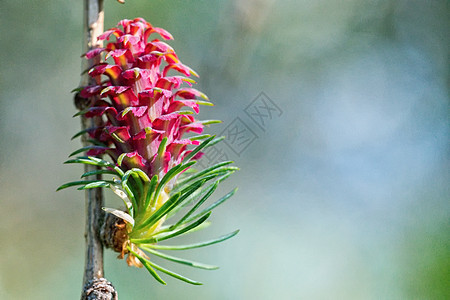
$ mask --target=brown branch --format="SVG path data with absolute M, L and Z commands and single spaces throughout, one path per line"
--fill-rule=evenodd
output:
M 96 189 L 88 189 L 85 194 L 86 204 L 86 221 L 85 236 L 86 242 L 85 267 L 81 299 L 91 300 L 98 299 L 118 299 L 117 292 L 110 282 L 103 278 L 104 274 L 103 265 L 103 246 L 100 237 L 100 231 L 104 217 L 104 213 L 102 207 L 104 203 L 102 189 L 98 188 Z M 84 0 L 84 52 L 102 45 L 97 38 L 103 31 L 104 16 L 103 7 L 103 0 Z M 88 119 L 82 116 L 81 121 L 82 130 L 97 126 L 102 122 L 100 118 L 94 118 Z M 92 99 L 82 99 L 77 95 L 75 98 L 75 104 L 79 110 L 86 107 Z M 86 74 L 82 76 L 80 86 L 92 85 L 98 83 L 99 77 L 97 80 L 91 78 Z M 82 70 L 85 70 L 97 63 L 99 63 L 93 59 L 83 61 Z M 85 165 L 85 172 L 94 170 L 95 166 Z M 83 146 L 87 146 L 88 143 L 85 136 L 82 139 Z M 97 175 L 95 179 L 101 179 L 101 175 Z

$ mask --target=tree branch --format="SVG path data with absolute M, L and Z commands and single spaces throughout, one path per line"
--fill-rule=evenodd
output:
M 103 246 L 100 237 L 100 230 L 104 217 L 104 213 L 102 207 L 104 203 L 102 189 L 98 188 L 96 189 L 89 189 L 85 191 L 86 207 L 86 221 L 85 236 L 86 242 L 85 267 L 81 299 L 118 299 L 117 292 L 110 282 L 103 278 L 104 274 L 103 265 Z M 85 52 L 91 49 L 103 46 L 96 38 L 103 32 L 104 15 L 103 8 L 103 0 L 84 0 L 84 39 L 83 43 Z M 101 122 L 101 118 L 92 118 L 88 119 L 82 116 L 81 121 L 82 130 L 96 126 Z M 78 109 L 84 109 L 93 99 L 81 99 L 78 94 L 75 98 L 75 104 Z M 97 84 L 100 78 L 94 79 L 89 77 L 88 74 L 84 74 L 81 79 L 80 86 Z M 82 70 L 85 70 L 99 62 L 93 59 L 87 60 L 83 60 Z M 85 164 L 85 172 L 92 171 L 96 167 Z M 88 145 L 86 137 L 82 137 L 83 147 Z M 97 179 L 100 179 L 101 175 L 97 175 Z

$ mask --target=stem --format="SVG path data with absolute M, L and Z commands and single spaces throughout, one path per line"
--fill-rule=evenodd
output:
M 99 235 L 104 215 L 102 208 L 104 200 L 101 187 L 96 189 L 89 189 L 85 191 L 86 207 L 86 219 L 85 238 L 86 242 L 85 265 L 82 294 L 80 299 L 118 299 L 117 293 L 111 283 L 104 279 L 103 260 L 103 246 Z M 98 42 L 97 38 L 103 31 L 104 16 L 103 7 L 103 0 L 84 0 L 84 39 L 83 43 L 85 52 L 91 49 L 103 46 Z M 101 122 L 101 118 L 94 118 L 88 119 L 82 116 L 81 121 L 82 130 L 98 125 Z M 95 84 L 101 78 L 93 79 L 86 74 L 82 76 L 80 86 L 83 86 Z M 92 99 L 88 100 L 75 96 L 75 103 L 78 109 L 83 109 Z M 82 69 L 85 70 L 99 61 L 92 60 L 83 60 Z M 94 170 L 96 166 L 85 165 L 85 172 Z M 84 136 L 82 139 L 83 146 L 87 146 L 88 142 Z M 101 179 L 100 173 L 96 178 Z

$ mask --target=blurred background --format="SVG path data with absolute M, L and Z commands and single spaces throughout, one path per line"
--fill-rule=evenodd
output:
M 318 0 L 128 0 L 125 5 L 105 0 L 105 29 L 112 27 L 121 19 L 143 17 L 156 26 L 166 28 L 175 38 L 172 44 L 182 61 L 200 73 L 197 87 L 209 96 L 216 107 L 203 107 L 199 118 L 224 120 L 223 124 L 212 126 L 207 132 L 229 135 L 228 145 L 224 143 L 215 150 L 235 161 L 241 170 L 229 179 L 216 194 L 216 199 L 238 185 L 239 192 L 212 215 L 213 224 L 207 230 L 188 236 L 198 242 L 241 228 L 241 234 L 223 244 L 185 252 L 184 257 L 222 266 L 218 271 L 204 271 L 176 265 L 172 268 L 205 283 L 204 287 L 192 286 L 167 277 L 168 286 L 161 286 L 143 269 L 133 269 L 115 258 L 116 254 L 106 250 L 105 273 L 119 291 L 120 299 L 450 299 L 449 106 L 449 1 L 349 0 L 344 1 Z M 0 223 L 3 239 L 0 245 L 0 299 L 80 299 L 84 259 L 84 194 L 73 189 L 55 193 L 56 186 L 81 176 L 83 167 L 62 165 L 69 153 L 80 147 L 80 141 L 69 138 L 80 129 L 79 119 L 70 117 L 76 112 L 70 91 L 78 86 L 82 51 L 82 1 L 45 0 L 26 1 L 1 0 L 0 5 L 1 45 L 0 104 Z M 246 132 L 238 144 L 232 131 Z M 119 205 L 113 195 L 108 194 L 107 204 Z

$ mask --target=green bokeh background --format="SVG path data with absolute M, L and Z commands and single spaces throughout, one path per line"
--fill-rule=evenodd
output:
M 449 1 L 351 0 L 338 1 L 258 0 L 128 0 L 124 6 L 113 0 L 105 0 L 105 29 L 113 26 L 122 18 L 143 17 L 156 26 L 165 28 L 174 35 L 173 45 L 182 61 L 200 73 L 198 89 L 204 91 L 217 106 L 201 110 L 201 119 L 220 119 L 225 122 L 208 130 L 220 134 L 237 116 L 259 137 L 238 156 L 223 144 L 223 150 L 242 168 L 218 191 L 217 198 L 235 186 L 241 187 L 236 196 L 213 215 L 211 228 L 188 237 L 200 241 L 241 228 L 239 235 L 223 244 L 186 252 L 185 257 L 220 265 L 221 269 L 211 272 L 174 266 L 175 270 L 204 282 L 204 286 L 196 287 L 168 278 L 168 286 L 161 286 L 142 269 L 129 268 L 110 251 L 106 252 L 105 273 L 119 291 L 120 299 L 450 299 L 449 178 Z M 62 165 L 68 154 L 79 147 L 79 141 L 70 141 L 70 137 L 79 130 L 79 120 L 70 117 L 76 112 L 70 92 L 79 82 L 82 47 L 82 1 L 43 0 L 37 1 L 0 0 L 1 45 L 0 104 L 0 226 L 2 233 L 0 248 L 0 299 L 79 299 L 84 261 L 84 194 L 73 189 L 55 193 L 56 186 L 81 176 L 82 168 Z M 283 111 L 281 116 L 272 116 L 261 129 L 243 111 L 262 91 Z M 117 200 L 108 193 L 108 205 L 118 205 Z

